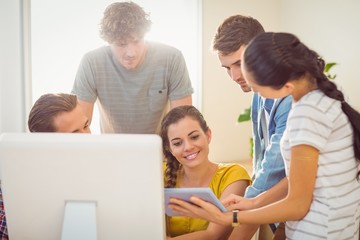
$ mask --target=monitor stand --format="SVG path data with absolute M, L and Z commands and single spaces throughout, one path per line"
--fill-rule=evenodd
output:
M 86 201 L 67 201 L 65 204 L 65 210 L 62 231 L 61 240 L 75 240 L 82 239 L 93 240 L 97 240 L 96 212 L 96 202 Z

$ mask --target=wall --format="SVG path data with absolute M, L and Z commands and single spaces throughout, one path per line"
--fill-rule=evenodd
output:
M 209 50 L 211 41 L 217 27 L 226 17 L 236 14 L 249 15 L 254 17 L 262 23 L 266 31 L 287 31 L 295 34 L 310 47 L 317 51 L 328 62 L 335 61 L 339 63 L 332 71 L 337 74 L 336 82 L 347 96 L 349 101 L 356 109 L 360 111 L 360 95 L 355 93 L 360 87 L 360 81 L 358 80 L 357 59 L 360 54 L 360 49 L 358 45 L 360 41 L 360 14 L 360 1 L 356 0 L 333 1 L 325 0 L 314 1 L 310 0 L 299 1 L 295 0 L 258 0 L 254 1 L 242 0 L 229 0 L 225 1 L 213 0 L 203 0 L 203 113 L 213 131 L 213 136 L 210 150 L 211 160 L 221 162 L 244 160 L 249 159 L 249 140 L 251 133 L 251 126 L 249 122 L 236 124 L 237 116 L 242 110 L 250 105 L 251 94 L 244 94 L 236 84 L 232 82 L 220 65 L 216 55 Z
M 334 61 L 340 64 L 331 71 L 337 74 L 336 82 L 348 98 L 347 100 L 358 110 L 360 110 L 360 95 L 357 93 L 360 88 L 358 58 L 360 55 L 360 49 L 359 45 L 360 41 L 360 0 L 345 0 L 339 1 L 319 0 L 315 1 L 309 0 L 303 0 L 301 3 L 295 0 L 282 0 L 281 25 L 282 31 L 289 31 L 294 33 L 300 37 L 302 41 L 317 52 L 328 62 Z
M 0 0 L 0 29 L 2 29 L 1 33 L 0 56 L 0 132 L 20 132 L 25 130 L 24 113 L 24 98 L 22 58 L 21 35 L 21 18 L 22 0 Z
M 238 85 L 234 83 L 221 66 L 216 54 L 211 49 L 211 42 L 218 26 L 224 19 L 232 15 L 238 14 L 251 16 L 259 20 L 266 30 L 278 30 L 280 25 L 279 19 L 281 2 L 277 1 L 259 0 L 255 1 L 241 0 L 227 0 L 225 5 L 224 1 L 214 0 L 205 0 L 203 3 L 203 102 L 202 109 L 204 116 L 208 122 L 213 134 L 210 150 L 210 158 L 212 161 L 225 162 L 249 159 L 249 153 L 250 149 L 249 140 L 251 136 L 251 126 L 250 122 L 246 122 L 238 124 L 236 121 L 239 114 L 244 109 L 250 106 L 252 93 L 244 93 Z

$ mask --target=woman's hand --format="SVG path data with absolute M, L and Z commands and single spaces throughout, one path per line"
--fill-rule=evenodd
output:
M 210 222 L 216 223 L 221 225 L 225 225 L 229 226 L 232 222 L 232 213 L 230 212 L 223 213 L 214 205 L 197 197 L 191 197 L 190 199 L 191 203 L 181 200 L 173 198 L 170 199 L 169 206 L 172 210 L 179 213 L 184 216 L 195 218 L 199 218 L 204 219 Z
M 247 199 L 243 197 L 233 194 L 231 194 L 223 200 L 222 203 L 229 211 L 236 210 L 247 210 L 255 208 L 254 203 L 254 199 Z

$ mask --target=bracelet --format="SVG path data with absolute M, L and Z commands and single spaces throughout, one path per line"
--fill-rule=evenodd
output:
M 240 225 L 240 224 L 237 217 L 238 215 L 239 210 L 234 210 L 232 211 L 233 215 L 232 227 L 236 227 Z

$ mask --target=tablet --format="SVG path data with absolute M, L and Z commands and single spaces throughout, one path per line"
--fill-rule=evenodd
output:
M 226 212 L 227 210 L 213 192 L 210 188 L 165 188 L 164 190 L 165 202 L 165 211 L 166 215 L 171 216 L 179 216 L 179 214 L 175 212 L 172 211 L 168 206 L 170 198 L 175 198 L 183 200 L 190 202 L 190 198 L 191 196 L 195 196 L 200 198 L 206 201 L 210 202 L 219 208 L 222 212 Z

